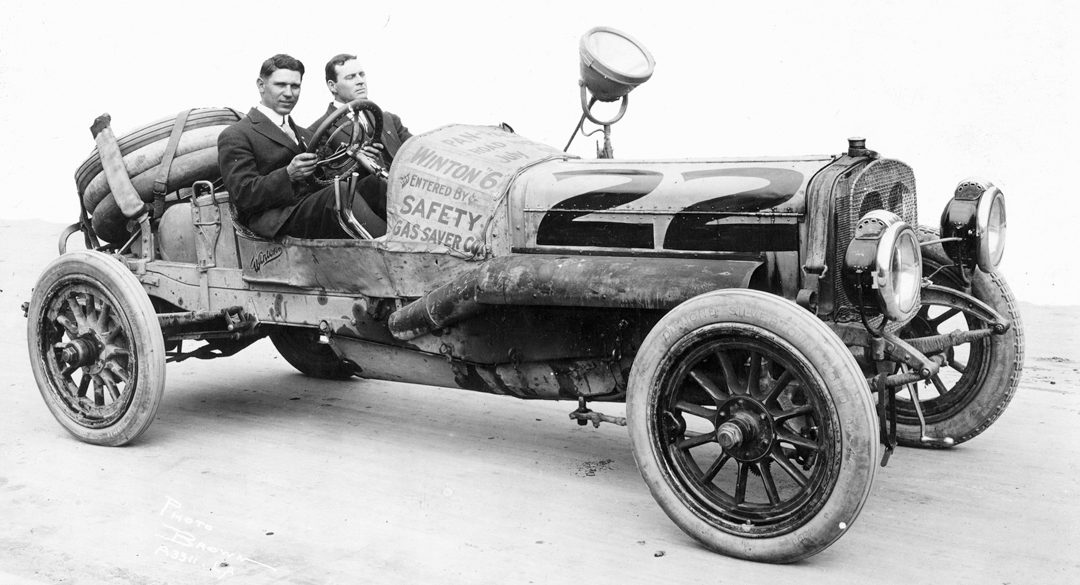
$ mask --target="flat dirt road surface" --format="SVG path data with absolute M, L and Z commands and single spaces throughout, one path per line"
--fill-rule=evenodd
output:
M 1080 345 L 1080 308 L 1023 307 L 1028 343 L 1023 385 L 1006 414 L 982 436 L 951 451 L 899 450 L 879 475 L 867 504 L 848 534 L 823 553 L 792 566 L 773 566 L 734 560 L 706 551 L 678 529 L 655 504 L 635 467 L 624 427 L 579 427 L 567 419 L 572 403 L 535 403 L 460 391 L 360 380 L 334 384 L 299 376 L 265 340 L 231 358 L 169 365 L 167 390 L 156 421 L 139 441 L 125 448 L 96 448 L 73 439 L 51 417 L 36 389 L 27 358 L 24 318 L 20 309 L 43 266 L 56 255 L 57 225 L 0 220 L 0 400 L 0 583 L 131 584 L 276 583 L 299 584 L 758 583 L 781 584 L 1043 584 L 1080 582 Z M 607 414 L 622 415 L 619 406 L 600 406 Z

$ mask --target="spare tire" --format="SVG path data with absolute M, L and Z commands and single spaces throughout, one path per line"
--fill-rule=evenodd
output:
M 204 126 L 193 130 L 185 130 L 178 143 L 169 174 L 169 192 L 185 185 L 190 187 L 190 181 L 184 184 L 188 177 L 180 175 L 205 174 L 206 160 L 210 160 L 211 166 L 216 167 L 217 138 L 226 125 Z M 144 200 L 152 200 L 153 185 L 159 174 L 161 161 L 170 136 L 166 135 L 164 139 L 156 141 L 124 155 L 124 164 L 136 190 Z M 112 194 L 104 172 L 99 172 L 80 191 L 84 205 L 88 211 L 95 209 L 100 202 Z M 192 165 L 190 161 L 184 161 L 193 157 L 202 157 L 198 165 Z
M 163 151 L 175 123 L 177 116 L 173 115 L 145 125 L 118 138 L 118 144 L 127 164 L 127 155 L 156 142 L 163 142 L 159 151 Z M 210 107 L 192 109 L 185 124 L 185 133 L 199 128 L 215 126 L 226 127 L 242 118 L 242 114 L 235 109 L 224 107 Z M 74 174 L 79 195 L 85 193 L 91 181 L 102 173 L 100 155 L 95 148 Z M 182 155 L 184 139 L 182 139 L 177 154 Z
M 217 160 L 217 138 L 221 131 L 242 117 L 239 112 L 230 108 L 197 108 L 189 112 L 169 169 L 167 190 L 171 192 L 200 180 L 218 180 L 220 176 Z M 161 162 L 177 119 L 174 115 L 143 126 L 119 138 L 118 142 L 125 166 L 134 187 L 144 202 L 153 201 L 153 187 L 161 172 Z M 122 214 L 116 204 L 102 169 L 100 156 L 96 148 L 75 173 L 77 189 L 85 209 L 92 217 L 95 231 L 100 238 L 115 244 L 121 243 L 128 237 L 127 224 L 129 219 Z

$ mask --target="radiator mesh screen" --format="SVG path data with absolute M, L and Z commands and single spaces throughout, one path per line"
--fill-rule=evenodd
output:
M 896 160 L 878 159 L 870 163 L 860 171 L 851 183 L 850 192 L 837 194 L 835 205 L 835 237 L 836 246 L 833 266 L 837 269 L 834 275 L 835 295 L 838 321 L 858 320 L 858 312 L 854 309 L 842 286 L 842 275 L 844 257 L 855 226 L 859 219 L 869 211 L 877 209 L 886 209 L 897 214 L 913 228 L 917 226 L 916 191 L 913 171 L 907 164 Z

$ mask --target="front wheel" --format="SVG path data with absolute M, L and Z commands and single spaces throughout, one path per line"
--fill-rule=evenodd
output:
M 28 312 L 28 347 L 33 374 L 47 406 L 59 423 L 79 439 L 92 444 L 119 446 L 134 440 L 150 426 L 160 405 L 165 379 L 165 354 L 163 337 L 151 301 L 134 275 L 122 264 L 106 254 L 92 251 L 78 251 L 63 255 L 46 267 L 33 292 Z
M 945 365 L 918 394 L 926 421 L 927 436 L 950 437 L 957 444 L 970 440 L 984 431 L 1002 414 L 1016 392 L 1023 366 L 1024 335 L 1021 317 L 1011 290 L 1002 275 L 975 270 L 970 276 L 971 294 L 1011 322 L 1008 332 L 950 348 L 945 351 Z M 976 315 L 967 313 L 955 308 L 924 304 L 917 315 L 899 332 L 903 338 L 915 338 L 986 328 L 990 325 Z M 923 272 L 934 284 L 963 290 L 963 279 L 958 267 L 951 261 L 939 243 L 923 247 Z M 923 443 L 916 413 L 907 392 L 901 390 L 897 395 L 897 439 L 900 444 L 915 447 L 939 447 L 940 443 Z M 937 231 L 921 226 L 920 235 L 922 240 L 937 239 Z
M 783 298 L 752 290 L 723 290 L 694 297 L 667 314 L 646 337 L 631 370 L 627 402 L 628 425 L 635 460 L 656 501 L 680 528 L 716 552 L 750 560 L 783 563 L 800 560 L 824 550 L 850 528 L 868 496 L 877 467 L 879 447 L 870 390 L 854 358 L 838 337 L 816 317 Z

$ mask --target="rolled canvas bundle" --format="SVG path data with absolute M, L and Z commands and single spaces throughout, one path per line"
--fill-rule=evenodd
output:
M 217 137 L 223 129 L 241 118 L 241 114 L 230 108 L 197 108 L 145 125 L 119 138 L 118 143 L 125 167 L 132 184 L 142 200 L 148 203 L 154 201 L 155 185 L 164 194 L 184 188 L 199 180 L 217 180 L 220 176 L 217 160 Z M 105 176 L 99 152 L 96 148 L 76 172 L 75 179 L 79 194 L 86 210 L 92 217 L 93 228 L 99 237 L 111 243 L 122 243 L 128 236 L 127 226 L 128 218 L 120 211 Z M 177 128 L 178 121 L 183 127 Z

